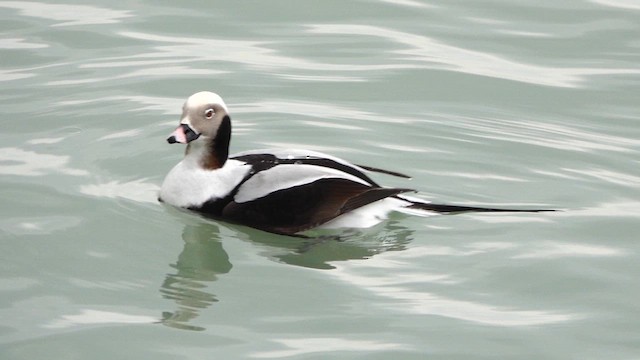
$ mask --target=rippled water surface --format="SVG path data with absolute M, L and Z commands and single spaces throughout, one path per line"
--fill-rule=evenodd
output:
M 640 357 L 639 263 L 640 201 L 640 4 L 633 0 L 426 2 L 416 0 L 179 2 L 172 5 L 142 1 L 117 3 L 92 1 L 79 3 L 0 1 L 0 181 L 0 358 L 5 359 L 198 359 L 209 358 L 366 359 L 483 358 L 556 359 L 632 359 Z M 300 240 L 207 220 L 158 204 L 155 197 L 164 175 L 181 157 L 182 149 L 164 142 L 176 124 L 184 98 L 201 89 L 219 92 L 229 105 L 234 123 L 232 151 L 269 147 L 301 147 L 323 151 L 360 163 L 413 175 L 412 181 L 381 175 L 375 178 L 384 185 L 419 188 L 422 197 L 448 203 L 559 208 L 562 212 L 521 214 L 472 214 L 418 218 L 395 216 L 373 229 L 346 232 L 340 241 L 330 239 Z

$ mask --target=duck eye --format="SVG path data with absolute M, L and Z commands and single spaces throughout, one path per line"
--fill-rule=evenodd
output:
M 214 114 L 214 110 L 212 109 L 207 109 L 205 112 L 205 116 L 207 119 L 211 119 L 212 118 Z

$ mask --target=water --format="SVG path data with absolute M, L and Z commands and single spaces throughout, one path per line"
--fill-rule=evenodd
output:
M 329 358 L 414 359 L 432 358 L 633 359 L 640 354 L 639 268 L 639 187 L 640 6 L 633 0 L 432 3 L 413 0 L 381 1 L 282 1 L 161 4 L 141 1 L 120 5 L 95 1 L 82 4 L 0 1 L 1 200 L 0 355 L 2 359 L 136 358 L 141 359 L 264 358 L 313 359 Z M 560 208 L 563 212 L 530 214 L 473 214 L 424 218 L 394 217 L 374 229 L 347 232 L 344 241 L 293 239 L 208 220 L 157 204 L 155 197 L 164 175 L 179 159 L 183 149 L 164 140 L 176 125 L 184 98 L 199 90 L 217 91 L 231 108 L 234 129 L 232 151 L 278 146 L 298 146 L 330 153 L 360 163 L 413 175 L 412 181 L 381 175 L 376 180 L 387 185 L 419 188 L 423 197 L 447 203 Z

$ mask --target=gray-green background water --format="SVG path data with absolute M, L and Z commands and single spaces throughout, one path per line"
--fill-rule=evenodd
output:
M 558 359 L 637 359 L 640 355 L 639 261 L 640 115 L 640 4 L 634 0 L 508 1 L 297 1 L 175 2 L 128 1 L 117 3 L 93 0 L 81 3 L 0 1 L 0 359 L 202 359 L 206 358 L 369 359 L 479 358 Z M 349 233 L 344 241 L 309 242 L 210 221 L 160 205 L 154 199 L 164 175 L 181 157 L 182 147 L 166 145 L 165 138 L 176 125 L 183 100 L 200 89 L 219 92 L 230 107 L 234 128 L 232 151 L 269 147 L 302 147 L 326 152 L 360 163 L 411 174 L 411 181 L 380 175 L 375 179 L 387 185 L 418 188 L 424 198 L 447 203 L 564 208 L 564 212 L 531 214 L 473 214 L 419 218 L 397 216 L 373 229 Z

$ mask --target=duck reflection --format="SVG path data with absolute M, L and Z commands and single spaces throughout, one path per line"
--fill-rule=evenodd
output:
M 375 255 L 388 251 L 395 251 L 404 250 L 410 241 L 413 231 L 401 226 L 394 220 L 379 227 L 363 230 L 351 230 L 342 233 L 338 236 L 330 235 L 319 235 L 306 239 L 298 239 L 295 248 L 288 252 L 281 254 L 274 254 L 270 257 L 287 264 L 319 269 L 335 269 L 331 262 L 363 259 L 367 259 Z M 261 240 L 253 240 L 259 242 Z
M 218 276 L 229 272 L 232 267 L 227 254 L 222 247 L 219 237 L 218 228 L 207 224 L 200 225 L 187 225 L 184 229 L 182 235 L 184 242 L 184 247 L 176 262 L 169 265 L 175 271 L 168 273 L 160 289 L 163 297 L 175 301 L 179 308 L 172 312 L 163 312 L 162 317 L 162 323 L 168 326 L 192 330 L 204 330 L 199 327 L 188 325 L 189 321 L 198 316 L 199 309 L 203 309 L 218 301 L 215 295 L 209 292 L 207 283 L 217 280 Z
M 233 240 L 243 240 L 266 245 L 263 255 L 275 261 L 297 266 L 319 269 L 333 269 L 332 262 L 362 259 L 366 259 L 383 252 L 404 250 L 411 240 L 413 232 L 393 221 L 366 231 L 354 230 L 343 232 L 339 236 L 317 233 L 307 238 L 299 238 L 273 234 L 238 226 L 229 225 L 230 231 L 221 236 L 220 227 L 215 223 L 208 221 L 186 225 L 182 234 L 184 247 L 176 262 L 169 265 L 173 270 L 167 274 L 160 290 L 163 297 L 174 301 L 177 305 L 177 310 L 164 312 L 161 321 L 164 325 L 185 330 L 205 330 L 189 323 L 198 316 L 200 311 L 219 301 L 209 284 L 217 280 L 220 275 L 228 273 L 233 267 L 228 255 L 222 246 L 221 237 L 227 237 L 227 233 L 233 234 Z

